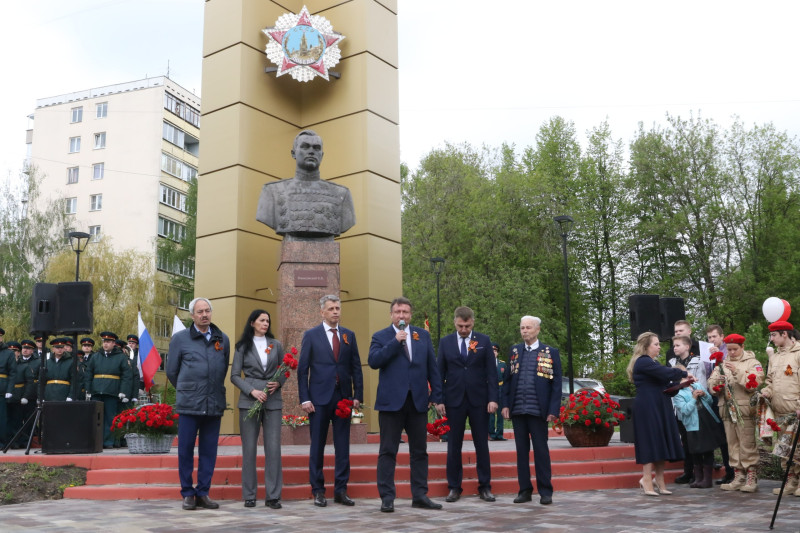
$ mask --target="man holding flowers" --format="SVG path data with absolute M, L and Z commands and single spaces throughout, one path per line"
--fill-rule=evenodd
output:
M 333 438 L 335 453 L 334 502 L 352 507 L 355 502 L 346 494 L 350 471 L 349 443 L 350 425 L 350 408 L 359 408 L 363 398 L 363 378 L 356 338 L 354 332 L 340 325 L 341 303 L 338 295 L 325 295 L 320 300 L 322 323 L 304 333 L 302 341 L 298 369 L 298 393 L 302 409 L 309 415 L 311 440 L 309 464 L 309 477 L 315 506 L 326 507 L 326 502 L 323 469 L 324 451 L 329 425 L 333 426 Z

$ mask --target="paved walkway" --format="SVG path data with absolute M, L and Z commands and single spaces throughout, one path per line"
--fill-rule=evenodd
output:
M 310 500 L 285 502 L 282 510 L 271 510 L 261 505 L 253 509 L 245 509 L 239 501 L 223 501 L 219 510 L 182 511 L 180 501 L 110 501 L 58 500 L 0 507 L 0 530 L 4 533 L 19 532 L 168 532 L 172 533 L 204 531 L 227 532 L 265 531 L 298 532 L 377 532 L 471 531 L 598 532 L 621 533 L 636 532 L 727 533 L 767 531 L 776 499 L 770 492 L 777 482 L 763 480 L 756 494 L 729 493 L 716 489 L 706 490 L 690 489 L 685 486 L 672 486 L 673 496 L 648 497 L 633 489 L 556 493 L 552 506 L 540 506 L 536 497 L 531 504 L 513 504 L 511 496 L 501 496 L 496 503 L 486 503 L 473 496 L 467 497 L 438 511 L 412 509 L 409 500 L 397 499 L 394 514 L 379 513 L 379 500 L 358 500 L 354 508 L 331 503 L 325 508 L 315 508 Z M 800 532 L 800 498 L 785 497 L 776 521 L 775 532 Z

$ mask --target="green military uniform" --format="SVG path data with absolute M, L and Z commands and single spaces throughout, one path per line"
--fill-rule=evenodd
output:
M 20 349 L 19 343 L 11 343 L 4 345 L 0 344 L 0 446 L 4 446 L 12 436 L 9 432 L 8 418 L 6 400 L 6 396 L 10 397 L 14 389 L 14 379 L 16 372 L 16 350 Z
M 22 356 L 17 359 L 13 382 L 12 396 L 7 398 L 8 424 L 9 438 L 13 436 L 22 426 L 25 421 L 35 408 L 36 396 L 36 379 L 38 378 L 39 360 L 34 354 L 27 360 Z M 30 432 L 30 427 L 27 432 L 19 436 L 16 442 L 12 443 L 12 447 L 23 447 L 27 442 Z M 24 340 L 20 343 L 23 349 L 27 348 L 36 349 L 35 342 L 28 340 Z M 27 405 L 22 404 L 23 399 L 27 401 Z
M 86 396 L 87 391 L 86 386 L 86 370 L 92 351 L 85 355 L 82 351 L 77 353 L 79 357 L 77 368 L 78 370 L 78 374 L 77 378 L 79 383 L 79 391 L 76 399 L 83 400 Z M 80 342 L 82 347 L 85 345 L 89 345 L 93 348 L 95 344 L 94 340 L 88 337 L 84 337 Z
M 57 361 L 54 353 L 46 362 L 46 376 L 42 376 L 45 381 L 44 401 L 64 401 L 71 395 L 71 388 L 74 377 L 73 361 L 70 352 L 64 351 L 61 357 Z M 51 346 L 59 346 L 59 342 L 63 342 L 64 339 L 57 339 L 51 342 Z
M 489 415 L 489 437 L 493 440 L 505 440 L 503 435 L 504 431 L 504 421 L 499 408 L 496 412 Z M 497 376 L 499 387 L 498 386 L 499 397 L 502 398 L 503 394 L 504 380 L 503 382 L 507 364 L 503 361 L 498 359 L 496 361 Z
M 86 368 L 85 384 L 87 393 L 92 395 L 92 400 L 101 401 L 104 405 L 104 424 L 103 431 L 105 448 L 113 447 L 115 443 L 110 427 L 114 417 L 119 413 L 119 404 L 123 398 L 127 400 L 127 394 L 130 389 L 131 371 L 128 357 L 115 345 L 108 354 L 103 350 L 96 352 L 91 356 Z M 117 341 L 117 336 L 109 332 L 102 332 L 101 337 L 105 340 Z

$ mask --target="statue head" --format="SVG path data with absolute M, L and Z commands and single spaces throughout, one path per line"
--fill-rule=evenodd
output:
M 291 153 L 297 164 L 297 168 L 307 171 L 315 171 L 319 169 L 321 162 L 324 153 L 322 149 L 323 144 L 320 136 L 312 130 L 303 130 L 296 136 Z

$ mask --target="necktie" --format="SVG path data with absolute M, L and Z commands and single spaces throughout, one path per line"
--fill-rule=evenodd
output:
M 527 346 L 526 349 L 527 352 L 532 352 L 533 350 L 532 346 Z
M 467 353 L 466 338 L 462 337 L 461 348 L 460 352 L 463 359 L 467 359 Z
M 339 358 L 340 345 L 340 341 L 338 335 L 337 328 L 331 328 L 332 336 L 332 348 L 334 356 L 335 361 L 338 362 Z

